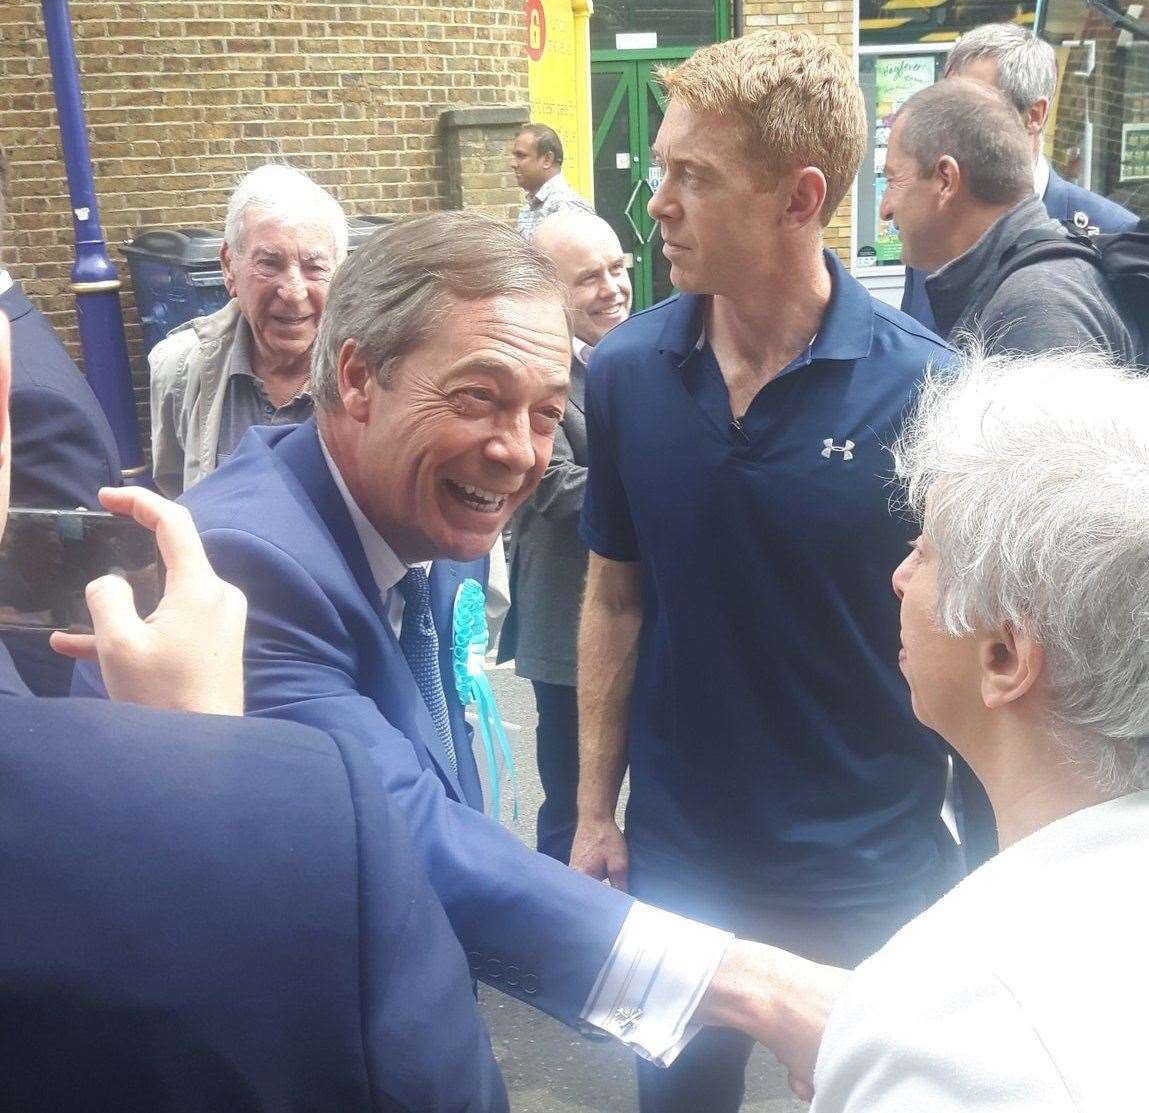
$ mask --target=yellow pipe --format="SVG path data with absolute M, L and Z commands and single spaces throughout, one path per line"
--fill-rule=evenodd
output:
M 572 183 L 578 192 L 593 202 L 594 198 L 593 163 L 593 133 L 591 101 L 589 23 L 593 10 L 593 0 L 571 0 L 571 8 L 574 21 L 574 56 L 576 117 L 579 149 L 586 154 L 579 162 L 578 181 Z

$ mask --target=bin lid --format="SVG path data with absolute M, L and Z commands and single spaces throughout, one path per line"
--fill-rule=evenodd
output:
M 191 267 L 218 266 L 220 248 L 223 241 L 222 234 L 208 228 L 190 227 L 178 229 L 148 229 L 139 231 L 134 238 L 121 244 L 121 250 L 127 255 L 158 259 L 179 265 Z M 353 251 L 381 227 L 393 222 L 390 217 L 368 215 L 348 218 L 349 251 Z
M 219 267 L 219 253 L 223 240 L 222 234 L 206 228 L 192 227 L 179 229 L 149 229 L 138 232 L 134 239 L 120 245 L 125 255 L 158 259 L 184 266 L 206 266 Z
M 381 228 L 392 223 L 392 218 L 388 217 L 367 215 L 348 218 L 348 230 L 349 234 L 348 247 L 349 253 L 354 251 L 367 239 Z

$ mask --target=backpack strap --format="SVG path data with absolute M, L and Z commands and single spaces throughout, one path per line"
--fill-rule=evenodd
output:
M 1062 222 L 1060 229 L 1056 231 L 1047 228 L 1033 229 L 1022 234 L 1000 257 L 999 285 L 1014 273 L 1033 264 L 1053 259 L 1079 258 L 1091 263 L 1099 268 L 1103 267 L 1102 255 L 1091 238 L 1070 222 Z

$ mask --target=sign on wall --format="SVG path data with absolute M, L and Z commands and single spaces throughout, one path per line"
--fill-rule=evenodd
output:
M 581 194 L 592 199 L 592 165 L 589 78 L 589 49 L 588 22 L 591 8 L 587 0 L 525 0 L 523 32 L 528 65 L 529 94 L 532 122 L 547 124 L 559 133 L 564 149 L 564 177 Z

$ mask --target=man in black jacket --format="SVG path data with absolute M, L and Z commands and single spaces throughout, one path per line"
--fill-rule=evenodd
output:
M 924 284 L 939 334 L 961 347 L 977 342 L 988 351 L 1042 352 L 1054 349 L 1100 348 L 1129 363 L 1137 359 L 1141 339 L 1133 322 L 1124 320 L 1114 292 L 1098 267 L 1082 258 L 1051 258 L 1007 275 L 1008 252 L 1029 232 L 1059 232 L 1032 189 L 1028 139 L 1019 115 L 998 89 L 970 78 L 952 78 L 913 95 L 900 110 L 891 133 L 886 165 L 887 185 L 882 201 L 882 218 L 897 222 L 906 261 L 929 275 Z
M 991 23 L 975 28 L 961 37 L 947 56 L 943 78 L 968 77 L 987 82 L 1003 91 L 1021 117 L 1029 141 L 1033 167 L 1033 192 L 1042 202 L 1049 217 L 1059 221 L 1075 221 L 1108 234 L 1130 230 L 1138 222 L 1135 214 L 1113 201 L 1061 178 L 1043 155 L 1045 129 L 1058 80 L 1057 57 L 1052 47 L 1030 30 L 1013 23 Z M 937 328 L 924 285 L 927 274 L 907 265 L 901 308 L 927 327 Z

